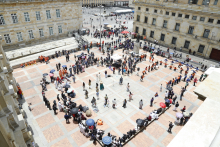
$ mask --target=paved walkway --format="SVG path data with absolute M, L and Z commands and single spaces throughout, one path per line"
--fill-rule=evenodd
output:
M 111 132 L 110 133 L 119 137 L 131 129 L 136 127 L 136 119 L 147 117 L 152 110 L 159 108 L 159 103 L 164 101 L 165 91 L 164 87 L 162 92 L 159 92 L 159 87 L 161 83 L 165 87 L 165 82 L 180 74 L 162 66 L 157 70 L 152 71 L 145 76 L 144 82 L 140 82 L 140 78 L 134 74 L 130 76 L 123 76 L 124 80 L 124 85 L 119 85 L 118 83 L 120 76 L 116 74 L 109 78 L 104 78 L 104 71 L 107 70 L 109 75 L 113 73 L 109 68 L 92 66 L 92 67 L 86 68 L 85 72 L 76 76 L 76 83 L 71 83 L 71 87 L 76 91 L 76 98 L 73 100 L 78 104 L 87 105 L 91 110 L 91 100 L 93 96 L 96 97 L 95 92 L 96 74 L 100 72 L 102 76 L 102 80 L 105 87 L 104 91 L 100 91 L 100 100 L 97 100 L 97 104 L 99 111 L 98 113 L 93 112 L 91 118 L 95 119 L 95 121 L 100 118 L 104 121 L 104 125 L 98 128 L 105 130 L 105 133 Z M 64 118 L 64 113 L 60 112 L 56 115 L 45 107 L 42 99 L 40 82 L 43 73 L 47 73 L 52 69 L 56 69 L 55 66 L 59 61 L 62 65 L 66 65 L 68 66 L 74 64 L 74 55 L 71 53 L 70 61 L 66 63 L 65 57 L 56 58 L 51 60 L 49 64 L 39 63 L 36 65 L 30 66 L 23 69 L 18 68 L 14 70 L 13 74 L 23 91 L 25 99 L 23 107 L 28 116 L 27 120 L 33 131 L 35 142 L 41 147 L 58 147 L 63 146 L 67 147 L 72 146 L 94 146 L 91 141 L 83 136 L 80 132 L 77 124 L 73 123 L 67 124 Z M 160 117 L 158 121 L 153 122 L 149 127 L 129 142 L 126 146 L 137 147 L 143 146 L 146 147 L 163 147 L 167 146 L 177 133 L 181 130 L 182 126 L 174 126 L 172 135 L 166 131 L 170 120 L 174 123 L 176 112 L 172 111 L 173 106 Z M 196 88 L 190 83 L 180 104 L 178 111 L 179 112 L 185 105 L 187 110 L 194 113 L 202 103 L 192 91 Z M 46 93 L 46 96 L 52 105 L 52 100 L 56 100 L 56 96 L 60 93 L 55 88 L 54 84 L 50 84 Z M 127 82 L 131 84 L 130 91 L 134 94 L 133 98 L 134 100 L 128 103 L 125 109 L 121 106 L 124 99 L 128 99 L 128 92 L 126 92 L 126 86 Z M 117 109 L 107 108 L 103 107 L 105 94 L 107 94 L 111 103 L 115 97 L 117 101 Z M 89 99 L 85 99 L 84 93 L 82 87 L 82 82 L 88 83 L 89 79 L 92 81 L 92 90 L 88 89 L 88 85 L 86 87 L 89 92 Z M 179 100 L 180 88 L 186 84 L 182 82 L 174 87 L 174 91 L 178 96 L 178 102 Z M 155 99 L 153 107 L 149 107 L 151 96 L 152 98 L 157 91 L 160 95 Z M 146 66 L 150 64 L 148 60 L 138 64 L 142 71 Z M 91 50 L 99 57 L 104 56 L 95 48 Z M 142 110 L 139 109 L 139 102 L 142 98 L 144 105 Z M 32 112 L 28 111 L 28 103 L 31 103 Z M 122 55 L 121 49 L 115 52 L 116 54 Z M 162 57 L 156 56 L 155 61 L 163 59 Z M 200 76 L 201 72 L 197 72 L 196 78 Z M 58 75 L 57 71 L 54 76 Z M 80 52 L 75 53 L 80 55 Z

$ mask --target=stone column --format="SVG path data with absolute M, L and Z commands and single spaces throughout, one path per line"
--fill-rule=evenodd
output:
M 2 91 L 0 91 L 0 104 L 5 113 L 9 113 L 12 112 L 12 107 L 10 106 L 6 103 L 4 95 Z M 10 108 L 9 109 L 9 107 L 10 107 Z
M 2 41 L 2 37 L 0 34 L 0 55 L 1 53 L 3 57 L 2 62 L 3 60 L 3 66 L 7 66 L 6 67 L 10 66 L 10 64 L 8 60 L 4 51 L 3 52 Z
M 138 42 L 134 42 L 134 49 L 133 50 L 135 54 L 139 54 L 139 51 L 140 47 Z

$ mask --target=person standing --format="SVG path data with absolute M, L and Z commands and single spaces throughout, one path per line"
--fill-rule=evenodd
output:
M 70 123 L 69 120 L 70 116 L 66 113 L 64 116 L 65 120 L 66 118 L 66 123 Z
M 98 77 L 99 81 L 101 81 L 101 76 L 100 71 Z
M 107 71 L 105 71 L 105 78 L 107 78 Z
M 58 63 L 59 71 L 61 68 L 61 63 Z
M 160 92 L 162 92 L 162 83 L 160 87 Z
M 153 96 L 150 102 L 150 105 L 152 108 L 154 99 Z
M 83 91 L 85 91 L 85 83 L 83 81 Z
M 142 98 L 139 103 L 139 109 L 142 109 L 143 105 L 143 103 Z
M 126 102 L 126 98 L 125 100 L 124 98 L 123 105 L 122 107 L 126 108 L 127 100 Z
M 69 68 L 70 76 L 72 76 L 72 69 L 71 64 Z
M 185 86 L 185 90 L 189 84 L 190 83 L 186 82 Z
M 170 122 L 169 125 L 168 132 L 171 133 L 173 133 L 171 131 L 173 127 L 174 126 L 172 122 Z
M 59 68 L 58 64 L 56 64 L 57 72 L 59 69 Z
M 130 90 L 129 88 L 130 88 L 129 82 L 127 85 L 127 92 L 131 91 Z
M 194 78 L 194 87 L 197 82 L 198 81 L 197 78 Z
M 89 78 L 89 89 L 91 89 L 91 80 Z
M 179 105 L 178 101 L 177 101 L 173 110 L 174 111 L 178 111 L 176 110 L 179 106 Z
M 133 94 L 130 92 L 129 97 L 129 101 L 133 100 L 132 97 Z
M 200 77 L 199 81 L 201 81 L 203 77 L 203 73 Z
M 50 103 L 47 99 L 46 105 L 47 103 L 47 109 L 48 107 L 50 111 L 51 109 L 52 111 Z
M 98 84 L 99 81 L 99 77 L 97 73 L 96 75 L 96 81 Z
M 186 108 L 186 106 L 184 106 L 182 110 L 181 108 L 182 113 L 185 112 Z

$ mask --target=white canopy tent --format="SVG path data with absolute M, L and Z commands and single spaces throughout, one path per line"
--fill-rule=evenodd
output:
M 117 54 L 114 55 L 110 57 L 115 61 L 122 59 L 122 56 L 120 56 Z
M 220 68 L 209 67 L 205 72 L 204 74 L 209 75 L 214 71 L 218 72 L 219 74 L 220 72 Z

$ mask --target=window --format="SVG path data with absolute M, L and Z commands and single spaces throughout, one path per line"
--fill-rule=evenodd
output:
M 166 28 L 167 28 L 167 20 L 164 20 L 163 27 Z
M 172 13 L 172 16 L 175 16 L 176 13 Z
M 200 17 L 200 21 L 204 21 L 205 19 L 205 17 Z
M 151 31 L 150 33 L 150 37 L 153 38 L 154 38 L 154 31 Z
M 155 8 L 154 13 L 157 13 L 157 9 L 156 10 Z
M 7 44 L 11 43 L 11 40 L 9 34 L 5 34 L 4 33 L 5 41 Z
M 41 20 L 40 11 L 36 11 L 36 20 Z
M 60 18 L 60 9 L 56 9 L 56 14 L 57 18 Z
M 46 10 L 46 13 L 47 19 L 51 19 L 50 10 Z
M 175 30 L 178 31 L 179 31 L 180 25 L 180 23 L 176 23 Z
M 34 39 L 33 32 L 32 30 L 28 30 L 29 36 L 30 39 Z
M 58 33 L 61 34 L 62 32 L 62 26 L 60 26 L 62 25 L 58 26 Z
M 209 1 L 211 0 L 203 0 L 202 5 L 209 5 Z
M 49 34 L 52 35 L 53 35 L 53 27 L 49 27 Z
M 197 16 L 193 16 L 192 19 L 195 20 L 197 19 Z
M 161 36 L 160 40 L 163 41 L 165 40 L 165 34 L 161 34 Z
M 189 15 L 185 15 L 185 18 L 189 19 Z
M 135 32 L 136 33 L 140 32 L 139 31 L 139 27 L 136 27 Z
M 145 16 L 145 18 L 144 22 L 147 23 L 148 21 L 148 17 Z
M 190 3 L 195 4 L 197 4 L 198 0 L 190 0 L 188 1 L 189 5 Z
M 17 15 L 15 14 L 11 14 L 12 19 L 13 23 L 18 23 Z
M 178 14 L 178 17 L 182 17 L 182 14 Z
M 0 25 L 4 25 L 5 23 L 3 15 L 0 15 Z
M 214 19 L 209 18 L 208 22 L 211 23 L 213 23 Z
M 44 37 L 43 29 L 39 29 L 39 31 L 40 37 Z
M 146 35 L 146 29 L 143 29 L 143 33 L 141 34 Z
M 153 18 L 152 25 L 155 25 L 156 23 L 156 18 Z
M 169 13 L 170 12 L 166 11 L 166 15 L 169 15 Z
M 193 26 L 189 26 L 188 34 L 193 34 L 194 27 Z
M 138 7 L 138 10 L 141 10 L 141 7 Z
M 175 46 L 177 38 L 175 37 L 173 37 L 172 40 L 172 44 L 174 44 Z
M 219 21 L 218 19 L 217 24 L 220 24 L 220 20 Z
M 190 41 L 185 41 L 184 48 L 188 48 L 187 49 L 189 48 Z
M 140 15 L 137 15 L 137 21 L 140 21 Z
M 149 8 L 146 8 L 146 11 L 149 11 Z
M 200 45 L 198 49 L 198 51 L 199 53 L 203 53 L 205 46 L 204 45 Z
M 204 32 L 203 36 L 204 38 L 208 38 L 210 31 L 211 30 L 205 29 Z
M 219 0 L 215 0 L 213 5 L 217 5 L 218 1 Z
M 22 35 L 21 32 L 17 32 L 17 37 L 19 42 L 22 41 L 23 41 Z
M 28 12 L 24 12 L 25 21 L 28 22 L 30 22 L 30 20 Z

